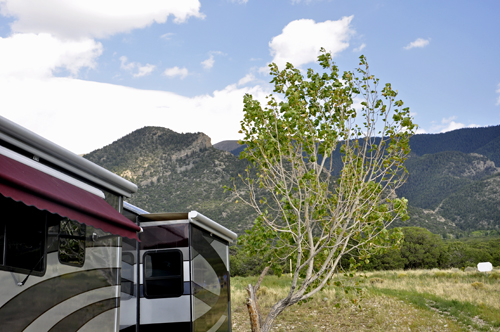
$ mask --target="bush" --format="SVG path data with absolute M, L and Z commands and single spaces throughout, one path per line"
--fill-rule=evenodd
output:
M 470 285 L 475 289 L 477 290 L 480 289 L 484 289 L 485 287 L 485 285 L 481 282 L 474 282 Z
M 442 255 L 442 240 L 440 236 L 432 233 L 426 229 L 418 227 L 404 227 L 402 229 L 404 233 L 404 241 L 401 250 L 401 256 L 405 261 L 405 269 L 427 269 L 436 268 L 443 265 L 441 261 L 445 258 Z

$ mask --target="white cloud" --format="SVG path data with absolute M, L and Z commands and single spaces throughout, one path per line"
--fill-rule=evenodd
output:
M 15 34 L 9 37 L 4 38 L 0 38 L 0 76 L 4 77 L 9 76 L 21 78 L 33 77 L 43 78 L 50 77 L 59 69 L 64 69 L 69 71 L 73 76 L 77 76 L 78 72 L 83 68 L 96 68 L 96 60 L 102 53 L 102 44 L 90 39 L 83 39 L 79 41 L 61 41 L 48 34 L 29 34 Z
M 140 77 L 149 75 L 156 67 L 155 65 L 147 64 L 144 66 L 139 66 L 138 68 L 138 72 L 133 75 L 135 77 Z
M 427 132 L 425 129 L 418 127 L 416 131 L 416 134 L 426 134 Z
M 269 44 L 271 53 L 274 62 L 278 65 L 280 69 L 284 67 L 287 62 L 291 62 L 295 67 L 299 67 L 304 64 L 316 61 L 321 47 L 332 53 L 332 57 L 349 47 L 349 40 L 354 32 L 349 26 L 354 16 L 349 16 L 336 21 L 328 21 L 316 23 L 313 19 L 303 19 L 292 21 L 283 29 L 281 34 L 273 38 Z
M 135 62 L 128 62 L 128 60 L 126 56 L 121 56 L 119 59 L 121 63 L 120 68 L 131 72 L 135 69 L 137 69 L 137 73 L 133 73 L 133 77 L 141 77 L 146 76 L 152 73 L 156 67 L 155 65 L 147 64 L 143 66 L 139 63 Z
M 354 52 L 359 52 L 365 48 L 366 46 L 366 44 L 365 43 L 361 44 L 358 48 L 353 49 Z
M 417 39 L 406 46 L 403 48 L 407 50 L 414 48 L 422 48 L 428 45 L 430 41 L 430 38 L 426 40 L 426 39 L 419 38 Z
M 238 81 L 238 86 L 244 85 L 250 82 L 255 81 L 256 78 L 255 77 L 251 72 L 244 77 Z
M 229 0 L 230 2 L 235 3 L 241 4 L 245 4 L 249 1 L 247 0 Z
M 84 37 L 90 37 L 103 38 L 114 34 L 148 26 L 154 23 L 165 23 L 169 16 L 174 16 L 174 23 L 182 23 L 192 16 L 200 18 L 205 17 L 200 11 L 201 3 L 197 0 L 168 1 L 164 0 L 86 0 L 82 1 L 50 0 L 39 1 L 25 0 L 0 0 L 0 14 L 16 18 L 11 27 L 14 32 L 31 33 L 49 33 L 58 37 L 77 39 Z
M 128 70 L 133 70 L 135 66 L 135 64 L 136 63 L 132 62 L 127 63 L 128 60 L 126 56 L 121 56 L 119 59 L 121 63 L 121 69 Z
M 450 116 L 452 117 L 442 119 L 440 124 L 433 123 L 431 127 L 431 132 L 440 132 L 442 133 L 451 131 L 463 128 L 469 128 L 478 127 L 480 126 L 476 124 L 472 124 L 466 125 L 462 123 L 454 121 L 455 119 L 456 121 L 456 116 Z M 422 129 L 424 132 L 426 131 Z
M 160 38 L 165 40 L 169 40 L 176 34 L 174 33 L 166 33 L 162 35 L 161 34 Z
M 500 96 L 499 96 L 496 104 L 497 106 L 500 105 Z M 498 84 L 498 89 L 496 91 L 499 95 L 500 93 L 500 84 Z
M 239 88 L 235 84 L 209 94 L 189 98 L 170 92 L 134 89 L 128 87 L 68 78 L 52 78 L 44 80 L 10 78 L 0 77 L 0 90 L 2 94 L 0 101 L 1 115 L 76 153 L 86 153 L 104 146 L 144 126 L 162 126 L 178 132 L 203 132 L 211 137 L 213 143 L 228 139 L 239 139 L 240 121 L 243 115 L 243 95 L 249 93 L 259 100 L 265 100 L 265 96 L 271 92 L 270 88 L 258 86 Z
M 215 60 L 214 61 L 214 56 L 212 53 L 209 58 L 201 62 L 202 65 L 204 69 L 210 69 L 214 66 Z
M 220 55 L 224 56 L 228 55 L 220 51 L 210 51 L 209 54 L 209 58 L 201 62 L 201 64 L 203 67 L 203 68 L 208 70 L 212 68 L 214 66 L 215 62 L 214 56 L 216 55 Z
M 189 73 L 188 74 L 188 69 L 184 67 L 182 68 L 177 67 L 179 66 L 174 66 L 176 67 L 169 68 L 164 71 L 164 75 L 172 78 L 178 76 L 182 79 L 184 79 Z

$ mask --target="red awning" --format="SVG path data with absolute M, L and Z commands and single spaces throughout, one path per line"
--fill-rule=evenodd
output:
M 141 228 L 129 220 L 112 207 L 103 199 L 95 195 L 73 185 L 2 155 L 0 155 L 0 193 L 4 196 L 31 206 L 57 214 L 116 235 L 133 239 L 137 239 L 137 233 Z

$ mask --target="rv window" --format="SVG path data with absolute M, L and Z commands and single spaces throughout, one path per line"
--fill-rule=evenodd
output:
M 40 276 L 44 274 L 45 267 L 45 263 L 46 221 L 47 213 L 8 198 L 0 196 L 0 208 L 3 214 L 0 223 L 0 269 L 5 270 L 22 273 L 28 273 L 33 270 L 32 274 Z
M 60 221 L 59 244 L 59 259 L 60 263 L 73 266 L 81 267 L 84 265 L 85 257 L 85 242 L 86 226 L 75 221 L 65 218 Z
M 155 298 L 178 297 L 182 295 L 184 291 L 183 278 L 183 260 L 182 251 L 174 249 L 172 250 L 166 250 L 150 252 L 146 252 L 143 257 L 144 267 L 144 292 L 146 298 Z

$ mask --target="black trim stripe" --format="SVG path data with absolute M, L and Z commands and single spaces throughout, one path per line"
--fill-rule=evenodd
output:
M 191 295 L 191 282 L 187 281 L 184 281 L 183 284 L 183 294 L 181 295 Z M 144 294 L 143 285 L 144 284 L 140 284 L 140 296 L 141 298 L 145 298 Z M 123 277 L 122 279 L 122 289 L 123 287 Z M 129 295 L 134 295 L 135 297 L 135 294 L 131 294 Z M 127 292 L 123 291 L 121 291 L 125 293 Z M 169 298 L 167 297 L 166 297 L 164 298 Z
M 140 324 L 140 332 L 163 332 L 167 331 L 178 332 L 191 332 L 191 322 L 178 322 L 176 323 L 171 323 L 149 324 Z M 136 324 L 131 326 L 119 331 L 123 332 L 136 332 Z
M 87 270 L 66 274 L 40 282 L 28 288 L 16 296 L 0 307 L 0 313 L 1 331 L 15 332 L 22 331 L 41 315 L 55 306 L 77 295 L 96 289 L 111 286 L 115 286 L 119 284 L 119 269 L 115 268 L 103 269 Z
M 82 308 L 65 317 L 50 329 L 49 332 L 70 332 L 77 331 L 91 320 L 101 314 L 108 311 L 119 307 L 119 298 L 112 298 L 97 302 Z

